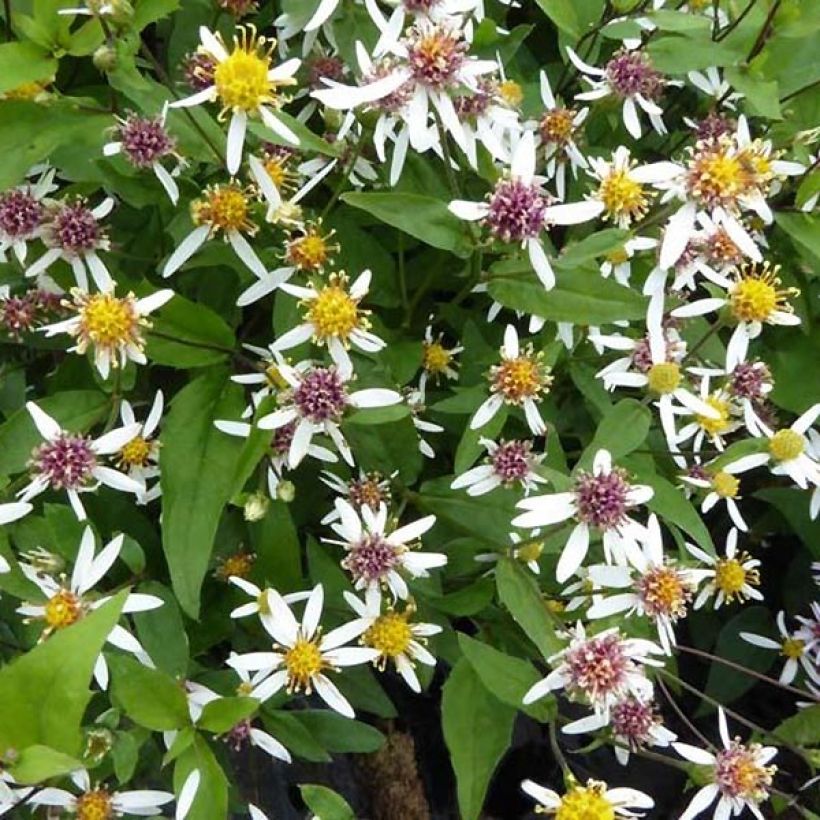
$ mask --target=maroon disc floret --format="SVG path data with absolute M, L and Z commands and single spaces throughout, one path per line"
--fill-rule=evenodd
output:
M 531 441 L 514 440 L 500 442 L 491 458 L 492 467 L 497 476 L 506 484 L 511 484 L 515 482 L 522 482 L 526 479 L 531 468 L 531 453 L 532 445 Z
M 349 550 L 348 554 L 342 562 L 342 566 L 351 573 L 354 581 L 363 581 L 367 583 L 378 583 L 384 581 L 388 573 L 396 567 L 399 562 L 399 549 L 387 542 L 380 534 L 371 534 L 365 536 Z
M 21 239 L 31 236 L 42 223 L 44 215 L 44 209 L 42 205 L 27 189 L 13 189 L 0 194 L 0 233 L 11 239 Z
M 607 81 L 616 95 L 622 98 L 632 97 L 639 95 L 649 100 L 657 99 L 661 95 L 663 88 L 663 79 L 661 74 L 654 69 L 648 56 L 643 51 L 620 49 L 607 64 L 605 69 Z
M 547 200 L 537 186 L 513 179 L 499 181 L 489 200 L 489 210 L 486 221 L 492 233 L 504 242 L 519 242 L 539 236 L 544 227 Z
M 122 145 L 122 151 L 130 163 L 139 168 L 145 168 L 150 166 L 159 159 L 173 152 L 175 145 L 175 141 L 168 133 L 163 125 L 161 117 L 149 118 L 130 114 L 119 128 L 119 135 Z
M 614 468 L 607 474 L 596 475 L 582 472 L 576 479 L 575 488 L 577 516 L 580 521 L 603 530 L 617 529 L 625 521 L 628 504 L 628 495 L 630 488 L 626 472 L 618 468 Z
M 300 383 L 294 390 L 294 401 L 302 417 L 317 424 L 329 421 L 339 420 L 348 403 L 348 395 L 345 384 L 335 368 L 315 368 L 304 375 Z
M 96 464 L 96 456 L 92 448 L 90 439 L 76 434 L 63 433 L 55 438 L 40 445 L 34 450 L 29 465 L 35 475 L 48 483 L 52 489 L 61 489 L 74 490 L 82 488 L 92 481 L 92 472 Z
M 48 237 L 52 245 L 60 248 L 70 254 L 79 254 L 93 250 L 98 247 L 102 238 L 102 231 L 94 215 L 82 199 L 57 204 L 48 227 Z

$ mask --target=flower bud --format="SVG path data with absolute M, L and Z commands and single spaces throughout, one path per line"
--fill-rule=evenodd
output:
M 295 485 L 289 481 L 285 480 L 279 482 L 277 489 L 277 498 L 285 503 L 289 503 L 294 500 L 296 493 Z
M 116 68 L 118 60 L 115 49 L 105 43 L 95 50 L 92 59 L 94 66 L 100 71 L 106 73 L 112 71 Z
M 263 492 L 256 492 L 249 495 L 244 504 L 244 517 L 246 521 L 255 522 L 260 520 L 265 517 L 271 502 Z

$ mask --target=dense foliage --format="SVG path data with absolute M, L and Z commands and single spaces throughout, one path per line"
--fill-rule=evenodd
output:
M 230 817 L 522 817 L 537 809 L 561 820 L 754 816 L 820 818 L 816 771 L 820 763 L 820 460 L 818 348 L 820 3 L 794 0 L 90 0 L 3 0 L 0 86 L 0 815 L 104 820 L 129 813 L 206 820 Z

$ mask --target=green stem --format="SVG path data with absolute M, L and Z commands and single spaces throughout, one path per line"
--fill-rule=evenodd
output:
M 349 161 L 328 202 L 322 211 L 318 221 L 324 220 L 336 203 L 341 195 L 346 184 L 363 149 L 363 145 L 365 140 L 364 135 L 360 135 L 359 139 Z

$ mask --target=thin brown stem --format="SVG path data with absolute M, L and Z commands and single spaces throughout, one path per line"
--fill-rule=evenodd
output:
M 713 749 L 713 744 L 697 728 L 689 719 L 677 704 L 672 695 L 662 680 L 658 679 L 658 684 L 667 701 L 670 705 L 678 717 L 700 741 L 707 749 Z

